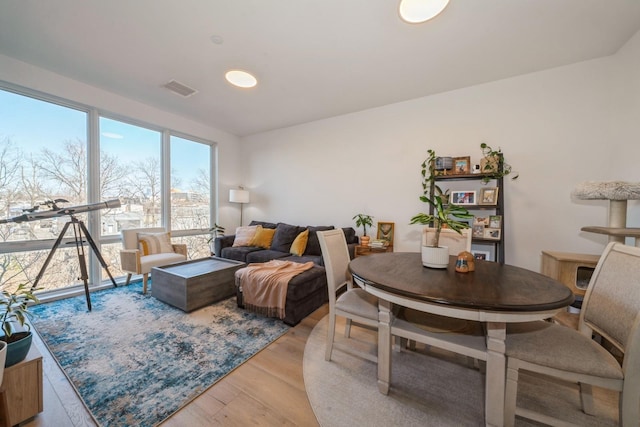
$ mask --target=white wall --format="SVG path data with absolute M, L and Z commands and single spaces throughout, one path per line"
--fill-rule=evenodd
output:
M 174 114 L 169 113 L 139 102 L 59 75 L 0 54 L 0 79 L 10 83 L 97 108 L 103 111 L 125 116 L 146 123 L 167 128 L 217 143 L 219 160 L 218 174 L 220 195 L 219 214 L 219 223 L 235 227 L 239 221 L 238 205 L 228 203 L 228 190 L 241 182 L 241 171 L 238 167 L 239 161 L 239 141 L 237 137 L 217 129 Z
M 615 154 L 611 156 L 610 168 L 620 180 L 640 181 L 640 166 L 639 162 L 640 156 L 640 31 L 617 53 L 615 63 L 619 77 L 615 82 L 619 102 L 614 114 L 614 137 L 612 142 L 615 147 Z M 640 201 L 629 201 L 628 206 L 627 227 L 640 227 Z
M 518 181 L 505 181 L 506 262 L 539 271 L 541 250 L 600 253 L 607 237 L 581 232 L 580 227 L 586 225 L 607 225 L 607 201 L 579 202 L 571 201 L 570 194 L 576 184 L 589 180 L 637 180 L 638 137 L 640 131 L 631 118 L 638 115 L 638 57 L 640 49 L 637 35 L 619 55 L 499 81 L 243 138 L 242 149 L 247 175 L 245 182 L 252 192 L 252 203 L 245 208 L 245 218 L 287 222 L 303 225 L 355 226 L 351 218 L 358 213 L 369 213 L 377 220 L 396 222 L 396 251 L 418 251 L 421 225 L 407 225 L 413 215 L 428 208 L 417 199 L 421 192 L 420 165 L 430 147 L 443 156 L 471 156 L 472 163 L 478 163 L 481 156 L 479 145 L 483 140 L 495 148 L 501 147 L 507 160 L 520 174 Z M 623 100 L 621 94 L 634 85 L 635 96 Z M 627 156 L 627 147 L 633 143 L 635 156 Z M 619 159 L 626 156 L 624 172 L 619 169 Z M 630 214 L 637 216 L 637 206 L 632 206 Z M 627 72 L 630 65 L 635 65 L 635 73 Z

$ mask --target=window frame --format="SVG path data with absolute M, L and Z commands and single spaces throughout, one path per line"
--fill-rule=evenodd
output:
M 210 224 L 216 223 L 218 215 L 218 143 L 175 130 L 167 128 L 95 107 L 0 80 L 0 89 L 10 93 L 82 112 L 87 115 L 86 149 L 87 153 L 87 204 L 100 202 L 100 117 L 159 132 L 161 136 L 160 156 L 161 160 L 161 205 L 162 225 L 170 230 L 171 224 L 171 165 L 170 138 L 174 136 L 210 146 L 210 195 L 209 218 Z M 56 239 L 48 239 L 0 242 L 0 253 L 16 253 L 43 250 L 51 250 Z M 122 240 L 120 234 L 101 236 L 101 211 L 92 211 L 87 213 L 87 228 L 99 249 L 104 244 L 118 243 Z M 102 285 L 102 267 L 90 249 L 85 251 L 91 254 L 88 258 L 89 282 L 94 289 Z M 208 229 L 189 229 L 172 232 L 173 237 L 191 236 L 208 234 Z M 73 237 L 64 237 L 62 244 L 74 242 Z M 69 284 L 64 289 L 72 288 L 74 284 Z

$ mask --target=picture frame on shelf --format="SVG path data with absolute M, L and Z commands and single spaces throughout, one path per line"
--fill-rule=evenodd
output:
M 475 223 L 472 227 L 472 237 L 479 238 L 484 238 L 484 231 L 485 227 L 484 224 L 480 223 Z
M 456 205 L 476 205 L 476 191 L 452 191 L 450 198 L 450 203 Z
M 470 156 L 466 156 L 464 157 L 453 157 L 453 164 L 454 168 L 453 170 L 453 174 L 470 174 L 471 172 Z
M 479 224 L 479 225 L 483 225 L 485 227 L 489 227 L 490 223 L 490 217 L 488 216 L 486 217 L 475 217 L 474 220 L 474 225 Z
M 478 205 L 497 205 L 498 199 L 498 195 L 499 187 L 487 187 L 480 190 L 480 194 L 478 200 Z
M 392 246 L 394 239 L 394 222 L 377 222 L 377 235 L 376 239 L 381 240 L 387 242 L 388 245 Z
M 489 240 L 500 240 L 501 238 L 501 229 L 497 228 L 485 228 L 484 230 L 484 234 L 483 238 Z
M 493 215 L 489 216 L 489 228 L 496 228 L 501 229 L 502 227 L 502 216 L 500 215 Z
M 472 250 L 471 252 L 476 260 L 482 260 L 491 261 L 491 252 L 489 251 L 476 250 Z

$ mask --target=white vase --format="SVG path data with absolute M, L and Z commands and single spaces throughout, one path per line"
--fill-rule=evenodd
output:
M 422 246 L 422 265 L 431 268 L 446 269 L 449 263 L 449 251 L 448 247 L 440 247 Z
M 3 341 L 0 341 L 0 385 L 2 384 L 4 372 L 4 368 L 6 359 L 7 347 L 7 343 Z

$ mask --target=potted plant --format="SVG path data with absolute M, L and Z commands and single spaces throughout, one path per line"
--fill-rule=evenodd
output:
M 362 246 L 368 246 L 369 244 L 370 238 L 367 234 L 367 226 L 371 227 L 373 223 L 372 220 L 372 216 L 364 214 L 356 214 L 353 218 L 356 222 L 356 227 L 363 226 L 363 235 L 360 239 Z
M 484 183 L 488 183 L 492 179 L 497 179 L 508 175 L 514 173 L 511 179 L 514 180 L 518 178 L 519 174 L 512 171 L 512 166 L 505 161 L 504 156 L 500 148 L 496 150 L 483 141 L 480 145 L 483 155 L 481 162 L 481 173 L 487 175 L 482 178 Z
M 11 366 L 23 360 L 26 356 L 30 348 L 32 340 L 32 334 L 29 323 L 26 322 L 27 316 L 32 315 L 27 309 L 29 302 L 38 303 L 37 297 L 33 293 L 34 290 L 28 284 L 21 284 L 12 292 L 3 288 L 0 294 L 0 326 L 4 335 L 0 337 L 0 341 L 7 342 L 7 350 L 5 367 Z
M 422 261 L 424 266 L 435 268 L 446 268 L 449 261 L 449 248 L 439 246 L 440 233 L 443 227 L 449 228 L 461 234 L 461 230 L 469 227 L 468 223 L 459 220 L 472 219 L 473 215 L 468 212 L 463 206 L 454 205 L 449 203 L 449 190 L 443 192 L 438 186 L 434 184 L 435 178 L 435 165 L 434 167 L 435 153 L 432 149 L 428 151 L 429 157 L 422 163 L 423 189 L 423 194 L 419 199 L 433 207 L 433 214 L 420 213 L 411 218 L 410 224 L 432 225 L 435 230 L 435 238 L 432 245 L 428 246 L 426 241 L 422 246 Z M 433 186 L 433 192 L 430 191 Z
M 225 228 L 221 226 L 216 223 L 214 223 L 214 224 L 209 230 L 210 233 L 212 233 L 211 237 L 207 240 L 207 242 L 210 246 L 210 251 L 212 254 L 215 253 L 214 242 L 215 238 L 219 237 L 224 236 Z

